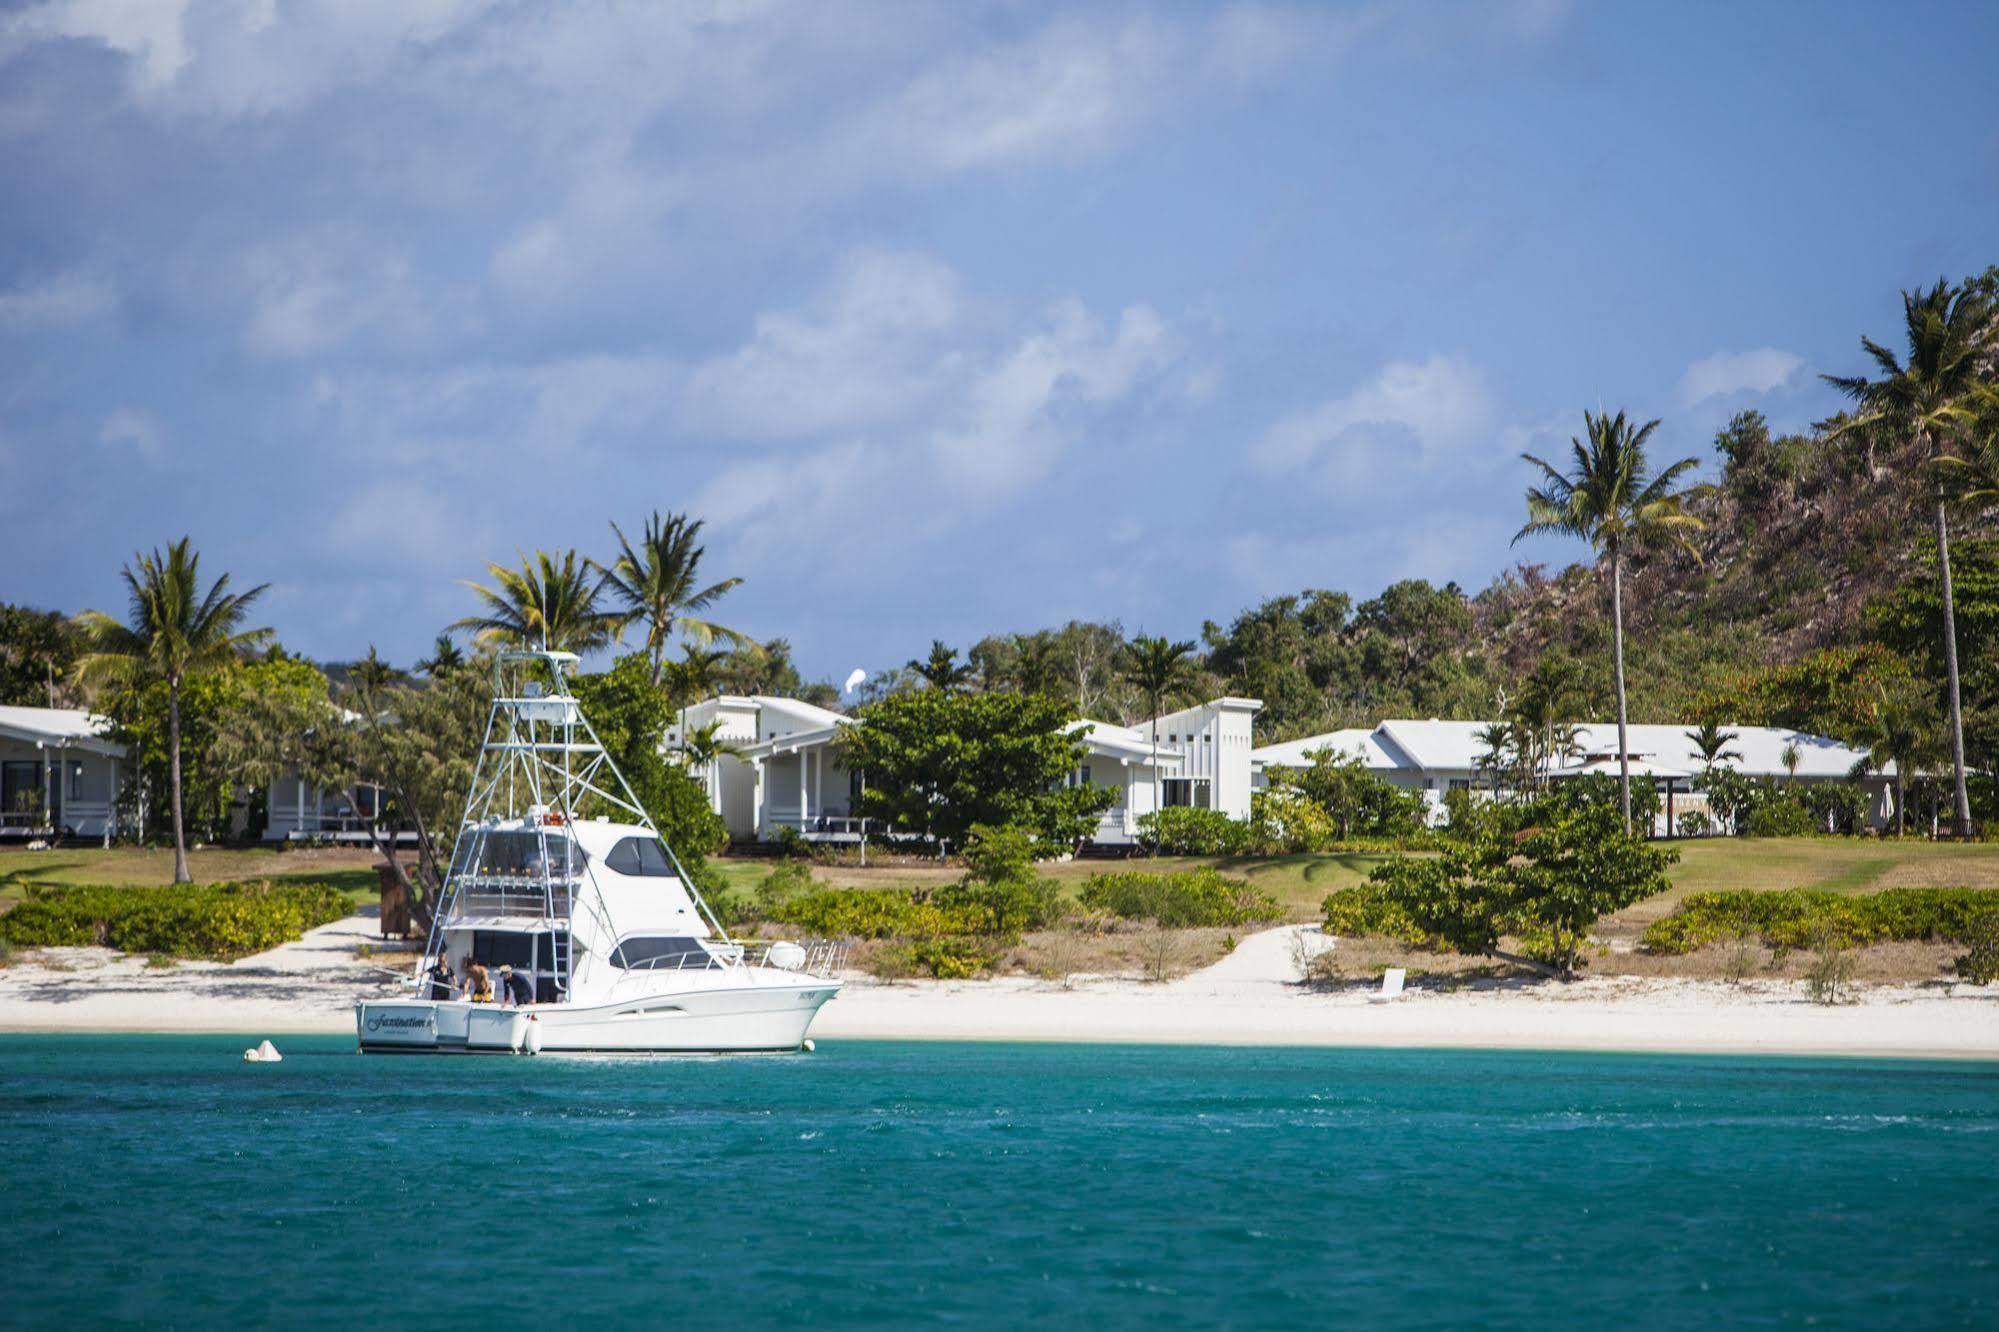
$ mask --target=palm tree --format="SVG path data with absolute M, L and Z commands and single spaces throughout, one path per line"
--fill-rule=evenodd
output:
M 1740 737 L 1737 733 L 1724 730 L 1716 723 L 1706 722 L 1684 734 L 1702 757 L 1704 772 L 1710 772 L 1719 765 L 1731 759 L 1740 761 L 1744 756 L 1738 751 L 1728 748 L 1729 744 Z
M 718 718 L 698 728 L 684 732 L 679 748 L 687 767 L 700 770 L 704 789 L 712 802 L 714 798 L 714 782 L 717 760 L 724 755 L 741 757 L 742 747 L 720 735 L 724 722 Z
M 1694 458 L 1681 459 L 1653 475 L 1646 457 L 1646 444 L 1659 421 L 1634 428 L 1621 411 L 1614 416 L 1585 412 L 1587 443 L 1572 438 L 1574 472 L 1566 475 L 1533 454 L 1521 455 L 1541 470 L 1543 482 L 1526 490 L 1528 520 L 1513 540 L 1544 531 L 1582 537 L 1609 563 L 1611 572 L 1614 664 L 1619 744 L 1620 797 L 1627 834 L 1631 829 L 1627 710 L 1622 617 L 1622 573 L 1624 556 L 1631 547 L 1668 543 L 1699 559 L 1688 533 L 1702 526 L 1701 520 L 1684 509 L 1694 490 L 1676 490 L 1680 478 L 1697 465 Z
M 1861 345 L 1879 368 L 1879 378 L 1822 376 L 1858 404 L 1861 410 L 1835 428 L 1834 435 L 1885 429 L 1905 439 L 1918 463 L 1952 456 L 1987 384 L 1999 323 L 1988 300 L 1977 291 L 1955 289 L 1941 278 L 1931 290 L 1904 292 L 1907 362 L 1885 347 L 1863 336 Z M 1939 476 L 1934 496 L 1934 524 L 1938 550 L 1957 835 L 1969 836 L 1970 819 L 1947 513 L 1948 487 Z
M 756 646 L 745 634 L 699 617 L 743 580 L 733 576 L 700 588 L 700 567 L 706 548 L 696 543 L 703 523 L 680 514 L 663 515 L 655 511 L 647 521 L 640 543 L 635 548 L 615 522 L 611 524 L 621 550 L 609 567 L 599 566 L 605 588 L 625 605 L 618 632 L 634 621 L 644 620 L 654 685 L 661 683 L 666 646 L 677 633 L 701 647 L 719 637 L 741 646 Z
M 150 679 L 165 681 L 168 692 L 168 737 L 172 823 L 175 847 L 174 883 L 191 882 L 186 853 L 182 784 L 181 691 L 191 676 L 225 666 L 269 636 L 269 629 L 242 629 L 247 613 L 269 584 L 238 594 L 228 592 L 229 575 L 224 573 L 203 593 L 200 585 L 198 556 L 185 536 L 162 553 L 140 554 L 121 573 L 131 598 L 126 622 L 99 611 L 86 611 L 78 618 L 92 648 L 85 669 L 102 677 L 135 681 Z
M 1482 727 L 1473 734 L 1483 748 L 1476 760 L 1476 767 L 1487 772 L 1490 776 L 1493 797 L 1497 799 L 1501 774 L 1505 766 L 1507 753 L 1513 742 L 1512 728 L 1503 722 L 1493 722 Z
M 431 676 L 447 673 L 462 666 L 465 660 L 464 653 L 449 634 L 438 634 L 435 640 L 432 656 L 415 662 L 415 671 Z
M 933 640 L 928 658 L 921 660 L 911 660 L 907 665 L 908 670 L 921 677 L 933 688 L 949 691 L 967 685 L 975 675 L 975 668 L 969 664 L 958 665 L 956 650 L 948 647 L 940 640 Z
M 1904 835 L 1907 781 L 1910 770 L 1930 760 L 1937 750 L 1937 720 L 1933 696 L 1906 680 L 1893 687 L 1887 682 L 1879 683 L 1867 713 L 1850 738 L 1852 744 L 1866 751 L 1865 756 L 1855 763 L 1850 775 L 1857 779 L 1893 763 L 1897 837 Z
M 1787 741 L 1780 753 L 1780 760 L 1787 773 L 1787 785 L 1795 782 L 1796 772 L 1801 762 L 1801 752 L 1795 740 Z
M 1151 742 L 1155 813 L 1162 808 L 1158 753 L 1158 721 L 1166 702 L 1186 688 L 1192 677 L 1192 664 L 1189 658 L 1196 646 L 1190 641 L 1170 642 L 1162 636 L 1141 636 L 1126 645 L 1122 673 L 1127 682 L 1147 699 L 1151 717 Z
M 497 587 L 467 582 L 487 604 L 487 614 L 458 619 L 449 628 L 473 630 L 480 640 L 548 651 L 587 652 L 608 644 L 619 623 L 619 616 L 599 607 L 600 582 L 591 580 L 588 564 L 572 548 L 559 557 L 538 549 L 532 557 L 523 556 L 519 570 L 491 563 L 487 567 Z

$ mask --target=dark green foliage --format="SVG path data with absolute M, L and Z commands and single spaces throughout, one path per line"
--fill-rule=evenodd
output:
M 1087 879 L 1078 896 L 1084 907 L 1127 919 L 1146 919 L 1166 928 L 1241 926 L 1280 918 L 1282 910 L 1270 895 L 1240 879 L 1226 878 L 1210 868 L 1170 873 L 1128 871 L 1094 874 Z
M 1955 959 L 1954 968 L 1959 978 L 1971 984 L 1984 985 L 1999 979 L 1999 910 L 1989 908 L 1972 914 L 1962 927 L 1962 942 L 1967 945 L 1967 952 Z
M 1773 798 L 1756 804 L 1744 819 L 1744 835 L 1752 837 L 1790 837 L 1809 836 L 1819 829 L 1812 812 L 1800 799 L 1788 794 L 1779 794 Z
M 87 648 L 82 631 L 69 619 L 57 612 L 0 603 L 0 705 L 43 707 L 70 705 L 75 668 Z
M 675 713 L 667 693 L 652 682 L 650 660 L 641 653 L 620 657 L 609 672 L 576 677 L 571 683 L 574 693 L 600 739 L 669 846 L 689 868 L 727 843 L 726 823 L 715 813 L 705 791 L 681 766 L 660 752 L 660 744 Z M 628 818 L 614 810 L 593 811 Z
M 1841 736 L 1848 735 L 1871 714 L 1881 686 L 1909 676 L 1909 662 L 1889 648 L 1873 643 L 1823 649 L 1786 664 L 1759 668 L 1738 674 L 1719 687 L 1702 693 L 1690 705 L 1690 720 L 1733 726 L 1749 725 L 1787 727 L 1814 734 Z
M 1667 889 L 1666 867 L 1678 858 L 1625 833 L 1618 805 L 1586 801 L 1564 809 L 1551 802 L 1540 807 L 1541 821 L 1516 835 L 1497 818 L 1480 825 L 1468 841 L 1447 845 L 1439 856 L 1421 859 L 1400 857 L 1374 870 L 1370 880 L 1406 912 L 1412 925 L 1442 948 L 1523 963 L 1567 980 L 1582 966 L 1589 930 L 1600 917 Z M 1527 953 L 1504 952 L 1499 945 L 1508 935 L 1526 941 Z
M 1295 790 L 1323 810 L 1332 823 L 1334 840 L 1343 841 L 1353 838 L 1401 838 L 1416 835 L 1427 829 L 1428 807 L 1422 793 L 1397 787 L 1371 771 L 1357 757 L 1322 751 L 1313 753 L 1311 767 L 1294 771 L 1280 770 L 1272 775 L 1272 789 Z
M 1060 918 L 1062 910 L 1059 888 L 1053 881 L 1029 877 L 987 882 L 969 880 L 941 887 L 932 895 L 931 903 L 968 932 L 1014 941 L 1025 931 L 1046 928 Z
M 1138 822 L 1138 839 L 1141 847 L 1151 854 L 1214 856 L 1238 856 L 1248 851 L 1252 838 L 1252 827 L 1219 810 L 1188 807 L 1174 807 L 1141 816 Z
M 1771 947 L 1783 951 L 1813 948 L 1827 931 L 1848 946 L 1884 941 L 1969 941 L 1975 921 L 1999 908 L 1999 891 L 1963 888 L 1892 888 L 1868 894 L 1847 895 L 1811 890 L 1703 892 L 1687 896 L 1672 913 L 1648 926 L 1641 941 L 1647 952 L 1680 955 L 1741 933 L 1755 934 Z
M 859 813 L 887 824 L 894 833 L 963 847 L 976 825 L 1027 827 L 1052 848 L 1071 848 L 1094 829 L 1098 816 L 1117 800 L 1112 789 L 1065 785 L 1083 756 L 1082 747 L 1069 733 L 1076 716 L 1064 701 L 1041 695 L 960 692 L 942 688 L 926 688 L 890 696 L 861 710 L 864 725 L 849 728 L 841 739 L 843 765 L 867 774 Z
M 29 897 L 0 919 L 0 935 L 16 946 L 39 947 L 104 945 L 126 952 L 227 961 L 268 950 L 348 914 L 348 899 L 337 889 L 324 884 L 301 885 L 254 882 L 172 887 L 54 886 L 29 888 Z

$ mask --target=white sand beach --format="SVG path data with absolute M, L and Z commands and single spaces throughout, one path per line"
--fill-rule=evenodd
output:
M 1767 980 L 1737 987 L 1718 982 L 1650 979 L 1589 979 L 1569 985 L 1489 983 L 1447 991 L 1411 990 L 1390 1003 L 1375 1003 L 1361 990 L 1313 991 L 1294 984 L 1293 942 L 1298 926 L 1255 934 L 1213 967 L 1161 985 L 1120 978 L 1075 978 L 1070 984 L 1026 979 L 885 984 L 855 975 L 812 1029 L 817 1039 L 1031 1040 L 1271 1045 L 1442 1047 L 1808 1054 L 1999 1059 L 1999 986 L 1862 986 L 1854 1003 L 1831 1008 L 1812 1004 L 1799 983 Z M 102 948 L 52 949 L 24 955 L 0 973 L 0 1031 L 237 1032 L 256 1035 L 351 1031 L 354 999 L 393 992 L 399 982 L 356 955 L 360 945 L 376 943 L 373 918 L 358 915 L 314 931 L 300 941 L 233 964 L 187 963 L 157 968 Z

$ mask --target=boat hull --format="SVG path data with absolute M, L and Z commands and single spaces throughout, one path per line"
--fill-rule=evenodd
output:
M 797 984 L 724 986 L 640 995 L 593 1004 L 541 1004 L 515 1008 L 458 1001 L 362 1001 L 356 1005 L 357 1036 L 363 1053 L 511 1053 L 538 1049 L 543 1052 L 696 1053 L 789 1051 L 799 1049 L 819 1008 L 839 991 L 839 981 L 801 978 Z

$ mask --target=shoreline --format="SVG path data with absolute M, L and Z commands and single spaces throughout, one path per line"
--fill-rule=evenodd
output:
M 1885 985 L 1858 988 L 1852 1003 L 1829 1007 L 1810 1003 L 1797 982 L 1769 980 L 1745 983 L 1649 978 L 1591 978 L 1560 986 L 1498 982 L 1445 990 L 1414 988 L 1389 1003 L 1374 1003 L 1365 989 L 1308 990 L 1294 982 L 1291 926 L 1250 936 L 1228 957 L 1201 972 L 1159 984 L 1118 978 L 1075 978 L 1070 984 L 1013 977 L 976 981 L 883 983 L 852 976 L 812 1027 L 814 1040 L 954 1041 L 1522 1051 L 1970 1060 L 1999 1060 L 1999 986 Z M 188 962 L 162 968 L 103 949 L 50 949 L 0 970 L 0 1032 L 23 1034 L 147 1034 L 336 1035 L 353 1033 L 353 1001 L 395 992 L 402 984 L 356 955 L 362 944 L 378 944 L 370 917 L 355 916 L 311 932 L 302 940 L 233 964 Z

